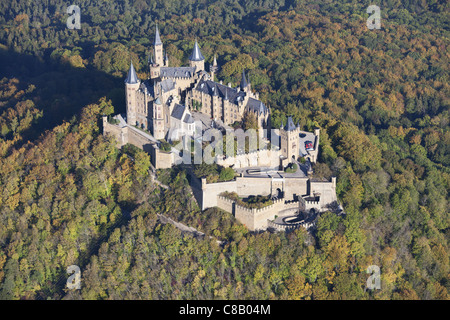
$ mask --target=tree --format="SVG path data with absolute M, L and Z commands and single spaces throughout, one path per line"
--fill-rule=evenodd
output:
M 235 178 L 235 173 L 233 169 L 231 168 L 222 168 L 219 175 L 219 180 L 222 181 L 229 181 Z

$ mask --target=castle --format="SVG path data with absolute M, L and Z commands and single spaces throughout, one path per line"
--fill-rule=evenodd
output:
M 150 78 L 142 81 L 138 78 L 132 62 L 125 83 L 126 96 L 127 124 L 149 130 L 155 139 L 177 140 L 184 135 L 192 135 L 194 128 L 194 122 L 190 111 L 196 111 L 207 115 L 216 120 L 220 120 L 223 124 L 228 125 L 241 121 L 246 112 L 251 112 L 255 114 L 260 129 L 267 128 L 269 119 L 269 109 L 258 99 L 258 95 L 252 92 L 250 83 L 243 72 L 240 86 L 235 88 L 218 83 L 213 80 L 218 69 L 217 61 L 215 57 L 208 73 L 205 69 L 205 59 L 196 40 L 193 50 L 189 57 L 189 66 L 183 67 L 169 67 L 169 58 L 165 52 L 157 26 L 153 45 L 153 51 L 148 60 Z
M 215 55 L 208 73 L 205 69 L 205 59 L 196 40 L 192 52 L 189 57 L 189 66 L 183 67 L 169 66 L 169 59 L 164 50 L 157 26 L 152 51 L 148 58 L 149 78 L 145 80 L 139 79 L 131 62 L 125 82 L 126 102 L 126 115 L 116 115 L 113 123 L 103 116 L 103 126 L 104 134 L 112 134 L 116 139 L 119 147 L 130 143 L 150 153 L 152 163 L 155 168 L 170 168 L 181 158 L 181 153 L 173 148 L 169 150 L 163 150 L 161 140 L 176 141 L 186 137 L 198 137 L 196 122 L 201 117 L 215 123 L 221 123 L 223 131 L 230 133 L 230 125 L 241 122 L 248 113 L 254 115 L 260 134 L 266 129 L 270 130 L 270 149 L 261 148 L 251 152 L 239 152 L 233 156 L 216 155 L 215 160 L 218 165 L 234 168 L 236 176 L 232 181 L 212 183 L 207 183 L 205 178 L 200 179 L 194 175 L 192 170 L 187 171 L 191 175 L 190 184 L 201 209 L 217 206 L 231 213 L 251 230 L 263 230 L 274 227 L 284 231 L 291 227 L 279 223 L 275 218 L 293 214 L 302 210 L 318 212 L 326 210 L 337 203 L 336 192 L 336 181 L 334 177 L 329 181 L 319 181 L 312 178 L 311 164 L 318 160 L 320 131 L 317 127 L 313 132 L 301 131 L 299 124 L 295 125 L 292 117 L 288 117 L 286 125 L 282 123 L 279 129 L 271 129 L 270 116 L 270 108 L 260 101 L 258 93 L 253 92 L 248 77 L 243 70 L 239 86 L 224 85 L 215 81 L 215 76 L 219 68 Z M 223 196 L 223 192 L 232 192 L 243 198 L 259 195 L 272 197 L 273 205 L 260 209 L 248 209 Z M 304 221 L 296 224 L 310 227 L 314 222 Z M 268 145 L 269 135 L 260 136 Z M 215 126 L 201 127 L 201 133 Z

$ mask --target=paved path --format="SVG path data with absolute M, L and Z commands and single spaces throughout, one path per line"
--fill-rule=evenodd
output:
M 164 224 L 169 223 L 173 225 L 177 228 L 183 232 L 187 232 L 192 234 L 195 237 L 203 238 L 205 235 L 204 233 L 199 231 L 192 227 L 187 226 L 182 223 L 174 221 L 174 220 L 161 214 L 157 214 L 158 218 L 159 218 L 160 222 Z M 219 245 L 223 245 L 227 242 L 225 241 L 216 240 L 217 244 Z M 213 239 L 215 238 L 210 236 L 209 238 Z

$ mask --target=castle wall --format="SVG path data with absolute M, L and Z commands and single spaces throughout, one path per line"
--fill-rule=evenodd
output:
M 283 199 L 276 200 L 273 204 L 259 209 L 253 208 L 248 208 L 238 205 L 232 200 L 222 196 L 217 196 L 217 206 L 222 209 L 233 214 L 237 220 L 246 226 L 250 231 L 265 230 L 269 227 L 269 220 L 274 220 L 276 216 L 281 214 L 285 210 L 298 208 L 298 201 L 285 203 Z
M 117 147 L 120 148 L 128 143 L 132 144 L 150 154 L 151 158 L 151 162 L 156 169 L 165 168 L 169 168 L 173 165 L 174 161 L 174 156 L 172 152 L 165 152 L 161 150 L 156 146 L 155 142 L 150 140 L 143 135 L 141 135 L 138 129 L 132 129 L 126 126 L 122 127 L 108 123 L 106 115 L 103 118 L 103 135 L 113 135 L 117 143 Z
M 215 206 L 233 214 L 237 220 L 246 225 L 248 229 L 252 231 L 259 230 L 265 230 L 270 226 L 274 227 L 273 222 L 271 226 L 270 221 L 275 219 L 275 216 L 282 216 L 295 214 L 297 208 L 299 208 L 299 201 L 295 200 L 287 201 L 286 200 L 294 199 L 294 194 L 299 197 L 309 195 L 309 189 L 321 194 L 318 201 L 304 200 L 306 210 L 315 209 L 323 212 L 328 204 L 336 200 L 336 196 L 335 189 L 337 180 L 333 177 L 331 182 L 309 182 L 310 186 L 308 188 L 308 178 L 297 178 L 279 179 L 265 178 L 237 177 L 235 181 L 220 183 L 206 184 L 206 179 L 202 179 L 203 202 L 203 210 L 208 207 Z M 279 188 L 284 190 L 284 197 L 275 201 L 272 205 L 257 209 L 251 209 L 238 205 L 234 201 L 219 195 L 223 191 L 236 192 L 239 196 L 244 197 L 251 195 L 263 195 L 274 194 L 275 188 Z M 292 227 L 281 227 L 276 230 L 279 230 Z M 308 228 L 311 225 L 301 225 Z
M 122 128 L 116 125 L 111 124 L 107 121 L 107 117 L 105 115 L 103 118 L 103 134 L 106 135 L 110 135 L 114 136 L 114 137 L 117 142 L 117 147 L 120 148 L 127 143 L 128 143 L 128 128 L 126 127 L 122 127 Z
M 332 181 L 330 182 L 317 182 L 311 181 L 310 184 L 310 190 L 312 196 L 315 192 L 320 194 L 320 206 L 325 206 L 335 201 L 337 201 L 336 190 L 336 178 L 332 176 Z
M 219 194 L 226 191 L 230 192 L 234 192 L 238 193 L 237 190 L 237 185 L 236 180 L 225 182 L 206 184 L 206 178 L 201 178 L 202 186 L 202 210 L 205 210 L 207 208 L 217 206 L 217 198 Z
M 285 178 L 284 181 L 284 197 L 289 200 L 294 199 L 299 196 L 307 195 L 308 193 L 308 179 L 309 178 L 306 177 L 302 178 Z
M 221 208 L 221 209 L 226 211 L 234 215 L 235 215 L 234 205 L 234 201 L 225 197 L 221 196 L 217 196 L 217 207 Z
M 171 168 L 174 162 L 174 156 L 172 152 L 165 152 L 159 149 L 156 145 L 152 145 L 150 153 L 153 166 L 157 169 L 162 169 Z

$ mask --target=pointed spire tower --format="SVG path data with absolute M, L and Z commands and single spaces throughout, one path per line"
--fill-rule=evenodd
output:
M 217 61 L 216 59 L 216 55 L 214 55 L 214 58 L 213 63 L 210 67 L 211 78 L 214 82 L 214 78 L 219 68 L 218 67 Z
M 205 59 L 200 50 L 197 40 L 195 40 L 195 42 L 193 50 L 190 56 L 189 55 L 190 66 L 192 67 L 196 67 L 196 72 L 205 70 L 204 65 Z
M 130 62 L 130 67 L 127 76 L 125 80 L 126 100 L 127 122 L 131 125 L 136 125 L 136 93 L 140 85 L 140 81 L 137 76 L 135 69 L 132 62 Z
M 248 87 L 248 83 L 245 75 L 245 70 L 243 70 L 242 75 L 240 86 L 241 91 L 245 91 Z
M 155 59 L 155 63 L 159 65 L 160 67 L 165 65 L 164 64 L 163 45 L 161 40 L 159 32 L 158 25 L 156 25 L 155 38 L 153 43 L 154 49 Z
M 125 81 L 126 84 L 137 84 L 139 83 L 139 79 L 138 78 L 134 67 L 132 61 L 130 63 L 130 67 L 128 72 L 127 77 Z
M 283 156 L 287 158 L 290 162 L 294 161 L 298 158 L 299 154 L 299 143 L 298 139 L 299 131 L 295 125 L 293 120 L 290 115 L 287 120 L 287 124 L 284 127 L 280 128 L 280 148 Z M 295 143 L 292 142 L 295 141 Z

